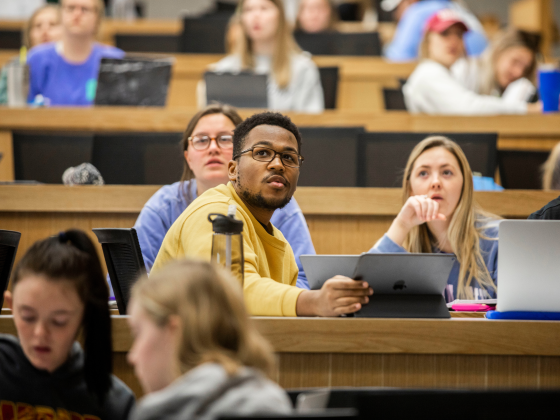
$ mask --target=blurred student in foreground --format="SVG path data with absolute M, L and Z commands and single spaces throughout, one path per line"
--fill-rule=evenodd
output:
M 487 46 L 487 40 L 482 26 L 474 14 L 464 7 L 464 3 L 460 1 L 448 0 L 382 0 L 381 7 L 388 12 L 392 12 L 395 19 L 398 23 L 394 36 L 390 44 L 385 49 L 385 57 L 392 61 L 412 61 L 418 59 L 418 50 L 424 27 L 431 16 L 443 9 L 452 9 L 466 25 L 469 30 L 465 37 L 465 45 L 467 54 L 471 56 L 479 56 Z
M 26 48 L 29 49 L 42 44 L 59 41 L 62 35 L 61 20 L 60 10 L 58 6 L 49 4 L 38 8 L 30 17 L 23 30 L 23 43 Z M 5 66 L 1 69 L 0 78 L 0 104 L 7 104 L 7 70 Z M 19 62 L 20 57 L 15 57 L 11 62 Z
M 234 108 L 227 105 L 212 104 L 199 111 L 188 124 L 183 137 L 182 144 L 184 159 L 184 169 L 181 181 L 163 187 L 154 194 L 142 209 L 134 227 L 137 232 L 146 268 L 149 273 L 167 233 L 175 221 L 195 199 L 210 189 L 228 182 L 227 166 L 233 155 L 233 130 L 243 120 Z M 297 286 L 306 289 L 310 288 L 299 258 L 303 254 L 316 254 L 304 216 L 294 197 L 284 208 L 277 209 L 271 219 L 271 223 L 281 231 L 293 250 L 299 270 Z
M 126 420 L 134 404 L 134 396 L 128 387 L 111 374 L 112 364 L 111 322 L 108 304 L 109 295 L 96 249 L 86 234 L 78 230 L 69 230 L 58 235 L 37 242 L 26 252 L 15 269 L 12 282 L 12 292 L 5 292 L 5 300 L 13 315 L 18 338 L 0 333 L 0 380 L 1 412 L 6 418 L 22 418 L 22 411 L 26 412 L 26 418 L 86 418 Z M 84 349 L 77 343 L 78 335 L 83 339 Z M 9 415 L 11 409 L 16 410 L 13 417 Z
M 415 253 L 452 253 L 457 257 L 450 274 L 444 294 L 447 302 L 457 299 L 481 299 L 495 297 L 497 289 L 498 226 L 497 221 L 498 217 L 484 211 L 474 202 L 472 174 L 469 164 L 461 148 L 447 137 L 433 136 L 425 139 L 414 148 L 410 155 L 405 169 L 403 181 L 403 206 L 387 232 L 374 246 L 369 252 L 388 253 L 410 252 Z
M 460 59 L 464 57 L 464 50 L 463 35 L 468 30 L 465 24 L 453 10 L 442 10 L 430 18 L 426 25 L 420 48 L 420 54 L 422 59 L 403 87 L 403 92 L 407 109 L 413 113 L 461 115 L 523 114 L 530 113 L 540 113 L 542 109 L 542 103 L 529 104 L 524 100 L 512 100 L 486 95 L 478 94 L 470 90 L 454 77 L 451 71 L 452 66 Z
M 144 390 L 148 394 L 139 403 L 131 416 L 131 420 L 182 419 L 211 420 L 225 415 L 290 414 L 291 403 L 286 393 L 266 376 L 272 374 L 274 356 L 271 347 L 257 331 L 244 307 L 242 291 L 236 280 L 228 273 L 206 262 L 191 260 L 178 260 L 148 277 L 141 278 L 135 285 L 132 292 L 129 321 L 134 339 L 128 358 Z
M 295 31 L 300 31 L 308 33 L 318 33 L 328 31 L 334 31 L 336 22 L 338 21 L 338 12 L 333 3 L 329 0 L 301 0 L 296 23 Z
M 519 102 L 529 102 L 536 95 L 535 81 L 537 65 L 538 43 L 535 36 L 516 29 L 510 29 L 499 36 L 483 54 L 480 58 L 461 58 L 450 68 L 454 77 L 470 90 L 478 94 L 495 96 L 514 103 Z
M 28 101 L 33 102 L 37 95 L 42 95 L 50 105 L 70 105 L 83 106 L 92 105 L 95 97 L 97 82 L 97 76 L 101 58 L 121 58 L 125 55 L 121 49 L 96 43 L 95 38 L 104 15 L 104 2 L 100 0 L 61 0 L 62 20 L 62 40 L 54 44 L 47 44 L 31 49 L 28 59 L 28 63 L 30 67 L 30 85 Z
M 292 35 L 290 26 L 286 21 L 282 0 L 242 0 L 239 4 L 240 15 L 239 19 L 242 29 L 240 36 L 236 37 L 233 53 L 212 66 L 212 70 L 218 72 L 239 72 L 245 70 L 251 70 L 259 74 L 269 74 L 268 90 L 269 108 L 276 110 L 288 110 L 313 113 L 321 113 L 324 109 L 324 98 L 318 69 L 308 54 L 302 52 L 297 45 Z

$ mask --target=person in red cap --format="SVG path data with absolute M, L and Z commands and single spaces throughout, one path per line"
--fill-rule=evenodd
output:
M 436 13 L 427 21 L 419 50 L 419 55 L 422 60 L 409 78 L 403 89 L 407 109 L 413 113 L 464 115 L 521 114 L 541 112 L 542 107 L 541 103 L 529 104 L 522 100 L 508 101 L 501 98 L 488 95 L 481 95 L 469 90 L 465 85 L 455 78 L 450 70 L 453 64 L 466 55 L 463 37 L 468 28 L 458 15 L 452 10 L 445 9 Z

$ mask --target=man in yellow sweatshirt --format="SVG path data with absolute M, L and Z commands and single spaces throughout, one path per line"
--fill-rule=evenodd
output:
M 210 213 L 227 213 L 229 205 L 237 205 L 236 218 L 243 221 L 244 269 L 244 294 L 247 307 L 251 315 L 272 316 L 335 316 L 359 310 L 373 292 L 367 283 L 337 276 L 327 281 L 321 289 L 312 291 L 296 288 L 298 270 L 292 250 L 280 231 L 269 222 L 276 208 L 281 208 L 287 204 L 295 191 L 303 158 L 300 154 L 301 146 L 301 136 L 297 128 L 288 117 L 275 113 L 266 112 L 254 115 L 237 126 L 233 138 L 233 158 L 228 165 L 229 183 L 209 190 L 192 202 L 172 226 L 165 237 L 152 269 L 157 270 L 171 260 L 187 256 L 209 260 L 211 256 L 212 236 L 212 226 L 207 218 Z

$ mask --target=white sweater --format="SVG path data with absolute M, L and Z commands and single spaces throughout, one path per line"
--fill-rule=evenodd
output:
M 285 89 L 280 89 L 272 77 L 269 77 L 268 90 L 269 109 L 281 111 L 295 111 L 311 113 L 321 113 L 324 109 L 324 101 L 319 72 L 315 64 L 307 53 L 300 53 L 292 56 L 291 63 L 291 79 L 289 84 Z M 215 72 L 240 72 L 242 68 L 241 58 L 237 55 L 229 55 L 211 67 Z M 254 71 L 258 74 L 271 74 L 271 58 L 267 56 L 255 56 L 255 66 Z
M 481 65 L 480 58 L 470 57 L 459 59 L 451 68 L 451 73 L 460 83 L 468 89 L 476 93 L 481 94 Z M 509 84 L 503 93 L 500 92 L 496 89 L 490 93 L 491 96 L 500 97 L 509 102 L 528 102 L 535 93 L 537 88 L 526 78 L 521 78 Z
M 478 94 L 470 90 L 454 77 L 450 70 L 433 60 L 423 60 L 416 68 L 403 87 L 403 91 L 407 108 L 412 113 L 442 114 L 449 115 L 486 115 L 509 114 L 526 114 L 528 105 L 522 101 L 509 101 L 502 98 Z

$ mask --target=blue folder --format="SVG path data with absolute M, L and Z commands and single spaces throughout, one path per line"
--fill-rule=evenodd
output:
M 556 321 L 560 321 L 560 312 L 542 312 L 520 311 L 506 311 L 502 312 L 498 311 L 488 311 L 485 315 L 487 319 L 516 320 L 539 320 Z

